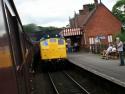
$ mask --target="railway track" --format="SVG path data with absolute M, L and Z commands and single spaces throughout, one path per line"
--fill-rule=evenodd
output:
M 54 88 L 57 94 L 90 94 L 85 88 L 78 83 L 76 82 L 78 81 L 76 81 L 67 73 L 63 71 L 59 72 L 52 72 L 54 73 L 48 72 L 49 77 Z
M 73 65 L 67 65 L 68 68 L 63 69 L 57 68 L 56 68 L 57 70 L 51 66 L 48 71 L 40 70 L 36 73 L 35 78 L 33 82 L 35 87 L 34 92 L 33 94 L 125 94 L 125 88 L 118 85 L 110 81 L 106 80 L 106 79 L 96 75 L 81 68 Z M 40 68 L 41 70 L 41 67 Z

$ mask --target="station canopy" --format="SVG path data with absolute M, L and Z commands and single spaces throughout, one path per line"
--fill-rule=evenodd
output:
M 65 37 L 72 36 L 82 35 L 83 34 L 80 28 L 67 28 L 63 29 L 60 33 L 61 35 Z

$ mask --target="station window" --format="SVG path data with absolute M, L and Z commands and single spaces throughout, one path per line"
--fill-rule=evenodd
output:
M 63 45 L 64 44 L 64 40 L 63 39 L 59 39 L 58 42 L 59 45 Z
M 89 39 L 89 44 L 94 44 L 94 39 L 95 38 L 91 37 Z
M 113 35 L 108 35 L 108 41 L 109 43 L 113 41 L 112 36 Z

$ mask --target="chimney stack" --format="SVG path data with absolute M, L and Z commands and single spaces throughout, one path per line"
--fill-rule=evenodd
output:
M 79 10 L 79 14 L 81 15 L 85 15 L 84 14 L 83 10 Z
M 87 15 L 85 14 L 89 13 L 89 8 L 87 4 L 85 5 L 83 5 L 83 9 L 81 10 L 79 10 L 79 14 L 83 15 Z
M 89 12 L 89 8 L 87 3 L 86 5 L 83 5 L 83 9 Z
M 94 0 L 94 2 L 97 8 L 98 2 L 98 0 Z
M 102 3 L 102 0 L 100 0 L 100 3 Z

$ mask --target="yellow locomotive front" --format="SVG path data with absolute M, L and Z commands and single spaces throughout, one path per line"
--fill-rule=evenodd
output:
M 50 38 L 46 39 L 40 40 L 40 46 L 41 60 L 59 60 L 66 59 L 67 58 L 66 49 L 66 43 L 64 38 Z

